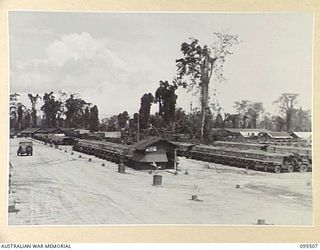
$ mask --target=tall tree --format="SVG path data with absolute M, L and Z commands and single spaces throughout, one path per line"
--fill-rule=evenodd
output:
M 66 127 L 66 116 L 65 114 L 66 110 L 65 103 L 68 98 L 68 93 L 60 90 L 58 92 L 58 96 L 59 100 L 61 103 L 61 107 L 59 111 L 57 116 L 58 124 L 59 127 Z
M 87 103 L 82 99 L 74 94 L 70 94 L 70 97 L 66 100 L 65 105 L 66 111 L 65 111 L 67 127 L 71 127 L 80 128 L 84 127 L 84 120 L 83 118 L 85 110 Z
M 311 111 L 309 110 L 303 110 L 301 106 L 300 108 L 295 110 L 293 117 L 292 123 L 292 127 L 294 130 L 295 131 L 311 131 Z
M 211 131 L 213 127 L 214 121 L 213 122 L 213 117 L 211 111 L 209 107 L 207 107 L 206 109 L 205 120 L 205 124 L 204 122 L 205 126 L 204 127 L 203 138 L 206 143 L 208 143 L 210 139 L 209 137 L 211 133 Z
M 243 127 L 243 117 L 239 114 L 235 114 L 225 113 L 224 115 L 223 124 L 223 128 L 238 128 Z
M 24 120 L 24 126 L 22 127 L 26 128 L 30 128 L 28 127 L 33 126 L 33 123 L 31 126 L 31 119 L 33 112 L 32 110 L 28 109 L 27 109 L 25 113 Z
M 191 135 L 193 130 L 193 125 L 191 121 L 190 120 L 190 115 L 187 115 L 185 111 L 181 108 L 177 108 L 175 114 L 175 132 L 178 133 L 187 134 Z
M 62 111 L 62 103 L 60 100 L 56 100 L 54 94 L 53 96 L 53 92 L 49 92 L 51 93 L 45 93 L 43 97 L 44 104 L 41 108 L 42 111 L 44 112 L 46 120 L 46 126 L 49 127 L 56 127 L 57 124 L 56 124 L 58 113 Z
M 163 117 L 157 112 L 153 115 L 150 115 L 149 121 L 150 119 L 150 124 L 153 128 L 158 130 L 159 131 L 165 131 L 167 126 L 168 126 L 168 123 L 164 121 Z
M 87 129 L 90 127 L 90 111 L 89 106 L 86 106 L 84 114 L 84 128 Z
M 53 92 L 49 92 L 51 93 L 45 93 L 43 97 L 44 104 L 41 108 L 41 109 L 44 113 L 46 121 L 47 128 L 48 127 L 50 127 L 51 119 L 52 116 L 51 111 L 52 109 L 50 104 L 51 100 L 51 96 L 53 95 Z
M 37 125 L 37 114 L 36 105 L 38 101 L 42 99 L 40 95 L 38 94 L 37 94 L 33 96 L 33 95 L 29 93 L 28 96 L 30 100 L 32 106 L 30 107 L 32 107 L 31 111 L 32 123 L 32 127 L 36 127 Z
M 253 102 L 252 104 L 251 102 L 248 111 L 248 115 L 250 118 L 250 128 L 257 128 L 257 121 L 260 115 L 264 112 L 263 103 L 259 102 Z
M 126 127 L 128 122 L 130 118 L 128 112 L 126 111 L 123 112 L 118 114 L 117 118 L 119 127 L 121 128 L 125 128 Z
M 234 107 L 239 115 L 241 116 L 242 120 L 242 128 L 246 128 L 248 127 L 248 123 L 249 119 L 248 112 L 251 102 L 248 100 L 243 100 L 239 101 L 236 101 Z
M 236 110 L 238 114 L 245 115 L 247 112 L 249 108 L 251 102 L 248 100 L 240 100 L 242 101 L 237 101 L 234 103 L 234 107 Z
M 18 106 L 22 104 L 18 102 L 18 97 L 21 95 L 17 93 L 11 93 L 10 96 L 10 104 L 9 108 L 10 116 L 10 129 L 14 129 L 17 130 L 18 128 L 18 120 L 17 122 L 18 115 L 17 110 L 18 112 Z
M 260 128 L 263 128 L 269 130 L 273 130 L 273 126 L 271 116 L 271 114 L 267 112 L 268 113 L 264 113 L 264 114 L 261 121 L 259 125 Z
M 236 101 L 234 107 L 238 113 L 242 116 L 242 124 L 243 128 L 256 128 L 257 126 L 257 121 L 261 113 L 264 112 L 263 104 L 260 102 L 254 102 L 247 100 L 243 100 L 239 101 Z
M 95 104 L 90 110 L 90 130 L 93 131 L 98 131 L 99 127 L 99 119 L 98 108 Z
M 295 111 L 295 106 L 297 103 L 297 99 L 299 94 L 291 93 L 283 93 L 278 99 L 273 102 L 278 105 L 280 112 L 284 114 L 285 116 L 286 123 L 286 127 L 287 131 L 291 131 L 291 127 L 292 117 Z
M 119 129 L 118 123 L 118 119 L 117 115 L 115 115 L 111 116 L 112 117 L 102 119 L 102 127 L 104 127 L 106 131 L 115 131 Z
M 22 120 L 24 113 L 24 112 L 26 109 L 26 107 L 22 104 L 18 104 L 17 113 L 17 120 L 18 130 L 21 130 L 22 128 Z
M 139 113 L 139 119 L 140 127 L 141 129 L 145 129 L 149 127 L 149 122 L 150 112 L 151 106 L 154 101 L 154 98 L 152 94 L 150 93 L 146 94 L 144 94 L 141 99 L 141 103 Z
M 214 123 L 214 127 L 217 128 L 223 128 L 223 118 L 221 114 L 219 113 L 218 113 L 215 119 Z
M 276 131 L 283 131 L 286 126 L 286 121 L 280 116 L 274 116 L 271 118 L 274 125 Z
M 164 120 L 168 125 L 172 126 L 173 124 L 175 113 L 176 101 L 178 96 L 174 93 L 178 87 L 178 86 L 175 82 L 171 85 L 166 81 L 160 81 L 160 85 L 156 91 L 155 96 L 155 102 L 160 104 L 159 105 L 159 114 Z
M 184 42 L 181 46 L 181 50 L 183 54 L 182 58 L 176 60 L 178 71 L 178 75 L 177 80 L 180 85 L 191 90 L 196 86 L 200 91 L 201 113 L 201 125 L 200 138 L 203 138 L 205 122 L 205 117 L 209 102 L 209 85 L 212 75 L 215 75 L 214 79 L 218 81 L 224 80 L 223 73 L 223 66 L 227 56 L 232 54 L 229 49 L 230 47 L 239 42 L 237 35 L 233 35 L 218 33 L 213 33 L 217 40 L 210 47 L 207 45 L 200 45 L 198 39 L 190 38 L 190 43 Z

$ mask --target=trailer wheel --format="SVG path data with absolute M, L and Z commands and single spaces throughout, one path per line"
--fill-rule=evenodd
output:
M 278 165 L 274 167 L 274 172 L 277 173 L 281 173 L 281 166 Z
M 292 173 L 294 170 L 294 166 L 290 164 L 290 165 L 287 166 L 287 169 L 288 173 Z
M 302 164 L 299 169 L 300 172 L 307 172 L 308 170 L 308 168 L 306 164 Z

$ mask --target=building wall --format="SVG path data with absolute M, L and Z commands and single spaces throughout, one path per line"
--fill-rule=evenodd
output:
M 159 142 L 148 147 L 157 147 L 157 151 L 153 152 L 149 152 L 143 151 L 138 150 L 134 151 L 134 164 L 135 168 L 142 169 L 156 169 L 150 164 L 153 162 L 152 158 L 156 159 L 162 156 L 166 156 L 167 160 L 166 162 L 154 160 L 155 163 L 163 168 L 173 169 L 175 160 L 174 158 L 175 152 L 175 148 L 169 144 L 163 142 Z M 147 155 L 150 160 L 147 162 L 143 162 L 143 160 L 139 160 L 146 156 Z

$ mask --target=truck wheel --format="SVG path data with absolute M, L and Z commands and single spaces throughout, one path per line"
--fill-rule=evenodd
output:
M 274 167 L 274 172 L 277 173 L 281 173 L 281 166 L 278 165 Z
M 291 173 L 295 170 L 294 169 L 293 165 L 288 165 L 287 170 L 290 174 Z
M 308 168 L 306 164 L 302 164 L 299 169 L 300 172 L 307 172 L 308 170 Z

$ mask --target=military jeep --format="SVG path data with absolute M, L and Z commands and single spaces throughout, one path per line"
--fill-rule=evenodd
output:
M 33 153 L 33 144 L 32 142 L 24 141 L 23 142 L 19 142 L 19 147 L 17 151 L 17 155 L 19 156 L 20 154 L 20 156 L 25 155 L 31 155 L 32 157 Z

